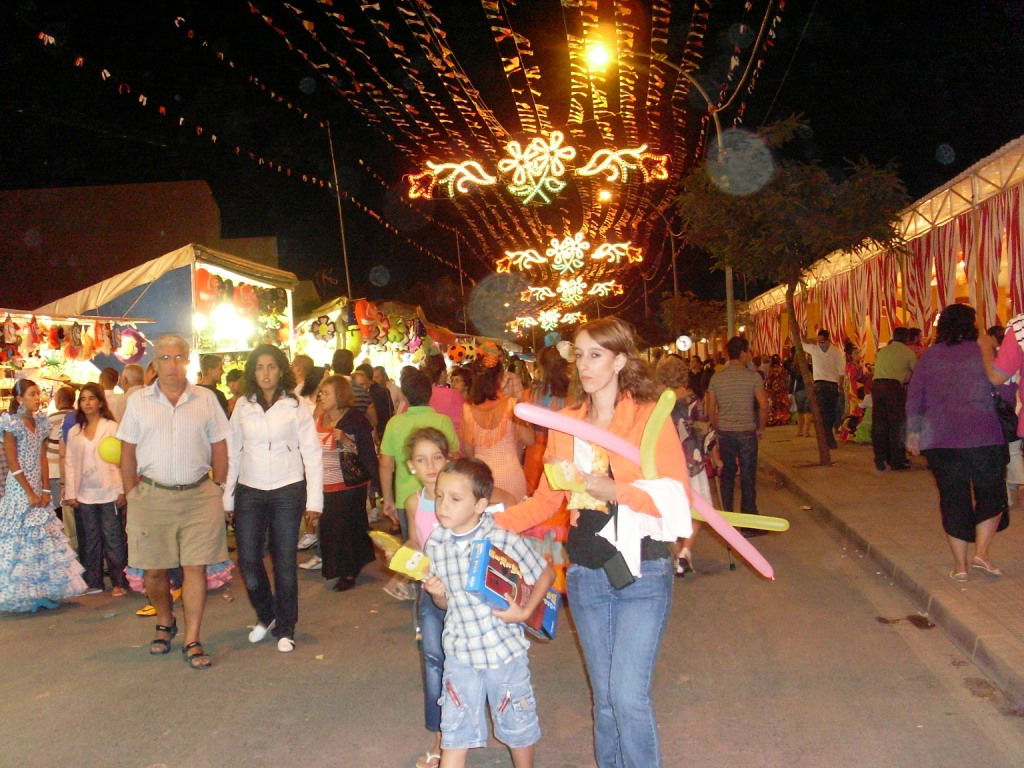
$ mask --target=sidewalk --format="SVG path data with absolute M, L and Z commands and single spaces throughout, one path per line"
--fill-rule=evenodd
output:
M 816 517 L 839 532 L 852 548 L 872 558 L 884 574 L 909 593 L 922 612 L 943 629 L 972 661 L 1018 706 L 1024 706 L 1024 516 L 1024 512 L 1011 510 L 1011 525 L 996 537 L 991 556 L 1005 576 L 994 579 L 972 568 L 968 584 L 957 584 L 948 577 L 953 562 L 939 518 L 937 489 L 922 457 L 911 457 L 913 467 L 910 471 L 875 473 L 870 445 L 843 443 L 832 453 L 833 467 L 819 467 L 816 440 L 797 436 L 795 425 L 768 429 L 760 450 L 761 466 L 813 508 Z

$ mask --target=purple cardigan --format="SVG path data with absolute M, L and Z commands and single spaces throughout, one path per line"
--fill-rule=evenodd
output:
M 1000 444 L 1004 442 L 991 397 L 992 387 L 985 373 L 980 349 L 974 341 L 966 341 L 953 345 L 939 343 L 929 348 L 920 359 L 911 377 L 906 404 L 907 432 L 920 434 L 919 449 L 942 448 L 968 448 Z

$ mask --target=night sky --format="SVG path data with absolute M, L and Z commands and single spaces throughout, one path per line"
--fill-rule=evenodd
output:
M 247 71 L 259 75 L 299 107 L 333 121 L 342 184 L 383 212 L 405 233 L 443 249 L 447 234 L 425 226 L 395 201 L 402 174 L 411 170 L 381 136 L 368 129 L 336 94 L 332 94 L 239 2 L 31 2 L 11 0 L 0 9 L 0 185 L 7 189 L 192 179 L 207 179 L 221 209 L 224 237 L 278 235 L 281 266 L 307 279 L 324 266 L 341 279 L 334 195 L 267 171 L 219 146 L 184 133 L 66 64 L 69 50 L 106 64 L 154 94 L 166 94 L 182 110 L 238 144 L 256 148 L 306 173 L 331 176 L 325 132 L 313 122 L 272 104 L 170 23 L 177 14 L 190 19 Z M 837 167 L 861 155 L 876 163 L 895 162 L 914 200 L 1024 132 L 1024 3 L 831 0 L 788 0 L 774 45 L 743 117 L 746 128 L 799 112 L 811 127 L 795 151 L 804 158 Z M 414 285 L 427 282 L 434 293 L 446 271 L 358 212 L 347 209 L 354 292 L 378 298 L 421 298 Z M 481 27 L 478 2 L 433 2 L 462 61 L 482 81 L 501 75 L 500 67 L 475 40 Z M 680 263 L 680 283 L 706 297 L 722 297 L 722 281 L 698 254 L 687 253 Z M 719 67 L 727 49 L 728 23 L 709 33 L 705 60 L 708 73 Z M 406 265 L 381 286 L 371 284 L 371 268 L 400 261 Z M 393 186 L 389 193 L 365 175 L 357 163 L 362 156 Z M 35 37 L 43 29 L 62 41 L 62 46 L 43 48 Z M 724 18 L 742 3 L 718 3 L 714 6 Z M 465 265 L 479 279 L 487 274 L 480 261 Z M 2 304 L 18 304 L 9 280 Z M 515 13 L 529 13 L 530 0 L 518 0 Z M 551 3 L 536 3 L 537 13 L 550 12 Z M 542 57 L 548 41 L 533 41 Z M 509 107 L 498 100 L 492 105 L 499 114 Z M 746 286 L 750 298 L 765 286 Z M 736 295 L 745 298 L 741 279 Z

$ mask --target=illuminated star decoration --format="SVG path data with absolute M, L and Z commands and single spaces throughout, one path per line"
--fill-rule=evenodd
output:
M 501 273 L 509 273 L 513 267 L 522 270 L 527 269 L 532 266 L 547 263 L 548 259 L 542 256 L 534 248 L 520 251 L 505 251 L 505 257 L 496 261 L 496 272 Z
M 561 318 L 560 313 L 557 309 L 549 309 L 539 313 L 537 320 L 541 328 L 546 331 L 550 331 L 557 327 Z
M 567 236 L 561 241 L 557 238 L 551 239 L 551 246 L 546 251 L 547 256 L 552 259 L 552 268 L 561 274 L 575 272 L 584 266 L 583 258 L 590 247 L 590 243 L 583 240 L 584 235 L 581 231 L 572 236 Z
M 561 279 L 557 290 L 563 303 L 567 306 L 573 306 L 580 303 L 583 299 L 584 293 L 588 285 L 579 277 L 575 277 L 570 279 Z
M 498 161 L 498 171 L 513 176 L 506 188 L 525 204 L 537 202 L 547 204 L 567 185 L 562 178 L 566 172 L 566 163 L 575 158 L 577 149 L 567 145 L 563 146 L 564 134 L 559 131 L 552 131 L 547 141 L 541 137 L 533 137 L 524 149 L 517 139 L 510 141 L 505 148 L 509 156 Z

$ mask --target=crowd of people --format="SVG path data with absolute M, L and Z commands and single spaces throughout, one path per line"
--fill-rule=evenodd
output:
M 722 356 L 704 361 L 667 353 L 652 366 L 641 360 L 633 331 L 624 321 L 607 317 L 582 326 L 572 344 L 543 349 L 532 376 L 492 344 L 469 365 L 449 366 L 439 354 L 402 369 L 396 379 L 339 349 L 329 368 L 271 345 L 258 346 L 226 380 L 230 398 L 220 391 L 223 360 L 204 354 L 197 383 L 188 381 L 189 343 L 173 335 L 156 340 L 150 371 L 131 364 L 119 375 L 105 370 L 99 383 L 57 390 L 49 418 L 41 411 L 41 389 L 27 378 L 16 382 L 10 411 L 0 416 L 8 472 L 0 505 L 0 611 L 54 609 L 68 596 L 102 592 L 109 577 L 112 597 L 124 596 L 132 584 L 145 591 L 156 625 L 148 653 L 167 654 L 179 631 L 173 605 L 180 593 L 184 622 L 181 653 L 189 668 L 207 670 L 213 662 L 200 636 L 207 592 L 230 575 L 229 532 L 255 619 L 246 636 L 253 644 L 273 635 L 280 653 L 293 652 L 299 613 L 298 568 L 319 572 L 337 593 L 351 590 L 376 554 L 369 532 L 377 508 L 407 544 L 430 557 L 430 575 L 419 585 L 395 573 L 383 587 L 395 599 L 416 601 L 427 747 L 417 767 L 464 766 L 468 750 L 487 744 L 487 706 L 496 736 L 510 748 L 515 766 L 531 766 L 539 729 L 522 624 L 551 585 L 568 594 L 593 697 L 594 742 L 598 765 L 662 765 L 649 689 L 677 578 L 691 574 L 698 523 L 686 539 L 662 541 L 634 517 L 667 518 L 678 511 L 642 488 L 639 466 L 594 442 L 520 420 L 514 406 L 524 400 L 637 445 L 662 390 L 675 392 L 676 406 L 656 437 L 656 471 L 683 495 L 701 494 L 721 508 L 733 510 L 737 479 L 741 512 L 757 515 L 757 447 L 767 427 L 796 422 L 798 435 L 813 435 L 809 412 L 816 401 L 829 445 L 853 432 L 851 418 L 869 422 L 877 471 L 906 469 L 908 452 L 924 454 L 939 486 L 943 523 L 954 559 L 953 580 L 963 581 L 972 567 L 998 576 L 989 554 L 995 532 L 1008 525 L 1007 443 L 992 403 L 992 385 L 1012 405 L 1023 360 L 1024 319 L 1013 326 L 996 353 L 998 330 L 977 340 L 973 309 L 957 304 L 941 313 L 934 343 L 925 350 L 914 332 L 899 328 L 871 366 L 862 365 L 856 348 L 835 346 L 826 330 L 782 356 L 756 357 L 743 337 L 730 339 Z M 527 605 L 496 612 L 465 589 L 471 543 L 484 537 L 513 557 L 534 590 Z M 544 465 L 560 461 L 576 468 L 577 485 L 553 487 Z M 636 568 L 624 560 L 622 539 L 605 534 L 610 520 L 635 536 Z M 797 353 L 811 366 L 812 386 L 807 388 L 798 370 Z M 114 436 L 120 441 L 119 465 L 103 452 Z M 70 545 L 65 526 L 76 534 L 77 553 Z M 313 550 L 307 562 L 297 563 L 301 549 Z

